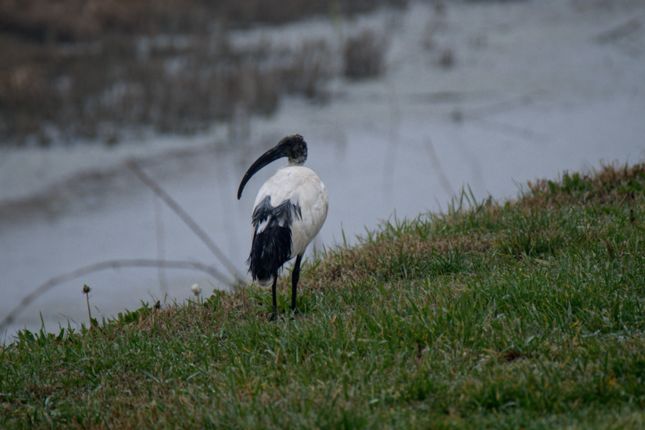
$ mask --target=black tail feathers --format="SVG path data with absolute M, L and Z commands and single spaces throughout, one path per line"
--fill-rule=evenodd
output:
M 291 258 L 291 228 L 293 217 L 301 217 L 300 207 L 287 200 L 275 207 L 271 206 L 270 197 L 268 196 L 256 206 L 252 218 L 252 222 L 255 229 L 251 251 L 248 261 L 251 274 L 254 280 L 265 282 L 276 276 L 281 266 Z
M 281 266 L 290 259 L 291 237 L 291 231 L 289 227 L 282 227 L 278 225 L 266 227 L 262 232 L 254 234 L 251 252 L 249 258 L 249 269 L 254 280 L 258 280 L 262 282 L 268 281 L 277 274 Z

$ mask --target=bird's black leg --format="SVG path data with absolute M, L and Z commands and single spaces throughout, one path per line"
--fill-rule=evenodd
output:
M 298 255 L 296 260 L 292 274 L 292 293 L 291 310 L 295 312 L 296 311 L 296 307 L 297 285 L 299 280 L 300 270 L 302 255 Z
M 277 275 L 276 273 L 273 277 L 272 290 L 272 313 L 270 319 L 272 321 L 276 320 L 277 316 L 277 294 L 276 289 L 277 279 Z

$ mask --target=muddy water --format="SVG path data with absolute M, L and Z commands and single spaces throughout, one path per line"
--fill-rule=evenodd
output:
M 319 249 L 341 243 L 344 236 L 351 239 L 385 219 L 412 217 L 424 211 L 445 209 L 450 197 L 467 183 L 480 199 L 489 193 L 498 198 L 513 197 L 518 191 L 518 184 L 537 177 L 553 177 L 568 169 L 583 169 L 598 165 L 599 161 L 634 161 L 642 157 L 643 147 L 635 142 L 645 134 L 644 126 L 612 144 L 607 143 L 606 136 L 626 134 L 624 125 L 613 123 L 612 129 L 581 120 L 585 113 L 570 114 L 568 122 L 561 119 L 563 112 L 552 112 L 551 116 L 541 115 L 540 120 L 551 133 L 543 141 L 510 138 L 475 123 L 427 123 L 404 117 L 394 132 L 379 124 L 342 131 L 317 125 L 300 128 L 310 142 L 309 163 L 325 181 L 330 193 L 329 217 L 319 237 L 313 245 Z M 15 223 L 1 230 L 3 253 L 0 270 L 3 274 L 3 298 L 0 315 L 6 314 L 24 294 L 51 276 L 105 259 L 146 257 L 214 262 L 214 257 L 186 226 L 124 168 L 114 174 L 127 186 L 113 187 L 97 184 L 91 202 L 53 216 Z M 216 151 L 206 146 L 195 154 L 148 164 L 145 169 L 209 232 L 240 272 L 244 272 L 250 237 L 249 215 L 254 194 L 271 169 L 253 178 L 242 200 L 236 201 L 235 192 L 244 169 L 265 147 L 234 147 L 226 151 Z M 85 313 L 80 288 L 85 281 L 92 286 L 92 302 L 97 316 L 110 316 L 123 309 L 136 307 L 141 300 L 182 300 L 190 295 L 189 286 L 199 282 L 205 291 L 224 286 L 198 273 L 148 269 L 123 270 L 92 274 L 58 286 L 21 313 L 13 328 L 39 326 L 39 311 L 48 328 L 53 329 L 60 323 L 85 321 Z M 623 120 L 632 110 L 631 106 L 605 106 L 586 109 L 605 109 L 599 114 L 605 117 L 623 108 Z M 536 114 L 530 109 L 520 116 L 531 117 Z M 630 120 L 635 123 L 639 120 L 635 114 Z M 390 141 L 394 133 L 397 143 Z

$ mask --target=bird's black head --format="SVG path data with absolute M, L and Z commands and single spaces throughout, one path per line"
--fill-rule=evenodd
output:
M 295 134 L 286 137 L 281 140 L 276 147 L 283 147 L 285 153 L 288 158 L 290 164 L 301 165 L 306 161 L 307 157 L 307 145 L 303 137 L 299 134 Z
M 295 134 L 284 137 L 277 145 L 270 149 L 257 159 L 249 168 L 243 177 L 239 186 L 237 196 L 239 200 L 243 190 L 247 182 L 255 173 L 268 164 L 280 158 L 287 157 L 290 164 L 297 165 L 301 165 L 307 160 L 307 145 L 303 137 L 299 134 Z

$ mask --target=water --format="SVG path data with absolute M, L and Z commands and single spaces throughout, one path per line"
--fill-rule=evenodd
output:
M 512 5 L 457 5 L 443 19 L 440 43 L 455 50 L 457 65 L 448 71 L 436 64 L 435 52 L 422 47 L 427 24 L 438 18 L 419 4 L 401 16 L 377 14 L 355 25 L 395 26 L 389 51 L 387 76 L 365 83 L 333 82 L 329 104 L 313 104 L 289 98 L 273 118 L 251 119 L 243 134 L 221 125 L 204 135 L 189 139 L 167 137 L 111 149 L 85 146 L 6 152 L 0 165 L 1 205 L 20 198 L 26 204 L 0 219 L 0 264 L 2 296 L 0 317 L 6 315 L 26 294 L 51 277 L 99 261 L 120 258 L 162 258 L 216 263 L 209 250 L 123 164 L 130 155 L 142 158 L 145 171 L 175 198 L 214 239 L 243 274 L 250 241 L 251 204 L 259 186 L 278 165 L 272 165 L 251 179 L 240 202 L 235 195 L 243 172 L 253 160 L 285 134 L 300 132 L 310 144 L 308 166 L 316 170 L 329 189 L 330 207 L 327 222 L 311 248 L 332 247 L 391 217 L 416 217 L 420 212 L 444 210 L 450 198 L 467 183 L 479 199 L 490 194 L 499 199 L 516 197 L 521 183 L 540 177 L 556 177 L 566 170 L 588 170 L 604 162 L 636 162 L 645 158 L 645 91 L 641 81 L 645 73 L 645 29 L 609 45 L 594 38 L 645 9 L 634 2 L 620 3 L 623 7 L 580 10 L 565 2 L 522 2 Z M 107 317 L 145 301 L 182 301 L 191 295 L 190 286 L 198 282 L 205 292 L 226 286 L 198 272 L 149 269 L 123 269 L 92 274 L 59 285 L 23 310 L 5 332 L 8 340 L 19 327 L 38 328 L 43 320 L 47 330 L 87 321 L 81 286 L 89 283 L 94 316 Z M 256 37 L 295 35 L 306 30 L 296 25 L 280 30 L 267 30 Z

